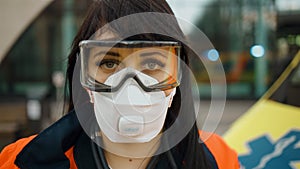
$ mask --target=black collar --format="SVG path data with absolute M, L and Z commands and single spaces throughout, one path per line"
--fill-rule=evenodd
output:
M 75 112 L 70 112 L 65 116 L 34 138 L 31 142 L 29 142 L 17 156 L 15 163 L 18 167 L 26 169 L 54 169 L 52 168 L 59 169 L 65 169 L 69 168 L 70 164 L 69 165 L 69 160 L 64 153 L 76 143 L 78 136 L 82 133 L 82 129 L 77 119 Z

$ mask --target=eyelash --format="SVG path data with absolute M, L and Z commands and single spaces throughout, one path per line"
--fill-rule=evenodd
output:
M 161 67 L 165 67 L 165 64 L 158 60 L 154 59 L 146 59 L 144 60 L 143 60 L 141 64 L 144 65 L 151 63 L 154 63 Z
M 120 63 L 120 61 L 119 60 L 111 59 L 107 59 L 100 61 L 95 64 L 99 67 L 100 67 L 104 65 L 105 64 L 109 63 L 113 63 L 119 65 Z
M 143 67 L 148 64 L 151 63 L 153 63 L 157 65 L 161 68 L 164 68 L 165 66 L 166 65 L 162 62 L 156 59 L 155 59 L 149 58 L 151 59 L 146 59 L 141 62 L 141 64 Z M 121 63 L 119 60 L 111 59 L 106 59 L 98 62 L 96 62 L 96 66 L 101 67 L 108 63 L 112 63 L 118 65 Z

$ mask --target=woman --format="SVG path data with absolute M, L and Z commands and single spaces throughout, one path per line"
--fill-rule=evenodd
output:
M 37 135 L 22 139 L 6 147 L 0 155 L 0 168 L 44 168 L 54 169 L 73 168 L 114 168 L 185 168 L 189 169 L 226 168 L 238 168 L 237 156 L 218 136 L 214 135 L 202 143 L 195 120 L 192 102 L 188 71 L 188 57 L 193 54 L 185 44 L 184 37 L 181 31 L 172 11 L 165 0 L 122 0 L 118 1 L 102 0 L 93 3 L 75 39 L 69 56 L 67 73 L 69 94 L 69 113 L 53 125 Z

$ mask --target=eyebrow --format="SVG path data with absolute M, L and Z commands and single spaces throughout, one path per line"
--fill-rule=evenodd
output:
M 116 52 L 111 51 L 105 52 L 106 51 L 101 51 L 97 53 L 93 56 L 95 57 L 99 55 L 100 55 L 104 54 L 102 55 L 108 55 L 118 57 L 120 57 L 120 54 Z
M 147 57 L 148 56 L 157 54 L 165 58 L 167 58 L 167 56 L 162 54 L 163 53 L 157 52 L 144 52 L 146 53 L 141 53 L 140 56 L 143 57 Z

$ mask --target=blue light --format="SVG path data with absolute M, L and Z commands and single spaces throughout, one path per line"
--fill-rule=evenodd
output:
M 265 52 L 264 47 L 260 45 L 255 45 L 251 47 L 250 52 L 252 56 L 256 57 L 260 57 L 264 56 Z
M 212 49 L 208 51 L 207 56 L 209 60 L 213 61 L 217 61 L 219 58 L 219 53 L 216 49 Z

